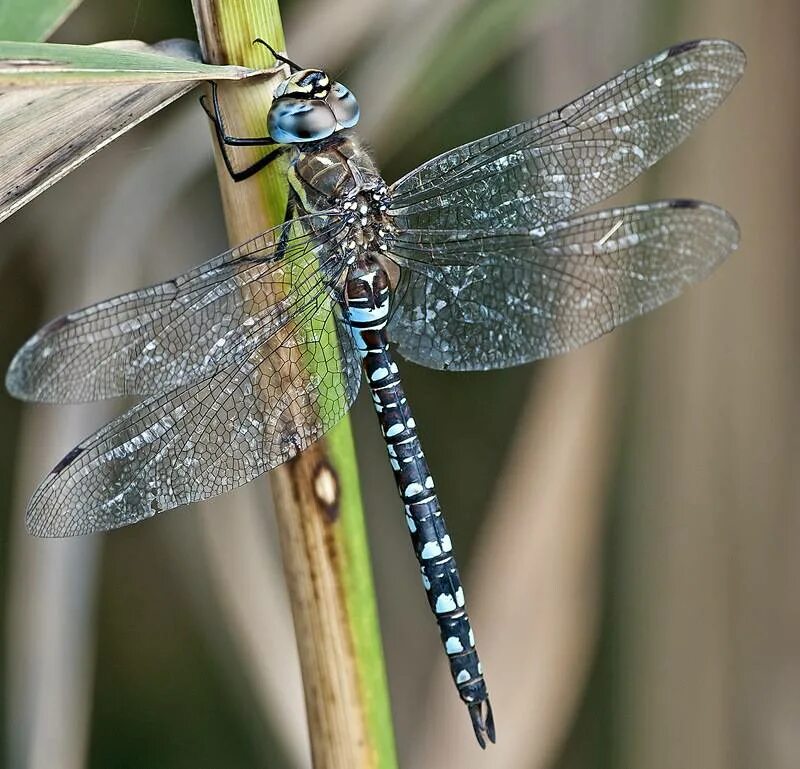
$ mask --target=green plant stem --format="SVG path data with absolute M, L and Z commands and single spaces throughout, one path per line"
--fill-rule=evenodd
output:
M 315 768 L 365 769 L 375 767 L 390 769 L 397 766 L 389 703 L 350 420 L 344 419 L 322 440 L 270 474 L 301 663 L 313 760 Z M 221 64 L 234 63 L 260 69 L 273 64 L 264 47 L 251 45 L 254 37 L 262 37 L 280 50 L 285 44 L 276 0 L 192 0 L 205 61 Z M 220 187 L 231 243 L 241 242 L 282 221 L 287 197 L 285 166 L 274 164 L 245 183 L 233 184 L 217 154 Z M 263 88 L 273 86 L 278 78 L 266 84 L 221 87 L 226 116 L 242 135 L 264 135 L 270 91 Z

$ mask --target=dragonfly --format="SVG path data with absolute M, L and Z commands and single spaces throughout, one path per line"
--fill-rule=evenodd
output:
M 18 351 L 7 374 L 7 390 L 21 399 L 52 402 L 86 401 L 125 395 L 143 396 L 140 403 L 80 443 L 59 462 L 34 493 L 25 516 L 29 530 L 40 537 L 81 535 L 133 524 L 180 505 L 212 497 L 244 484 L 297 455 L 331 429 L 350 409 L 365 377 L 388 453 L 429 604 L 437 623 L 452 676 L 481 748 L 497 739 L 494 718 L 450 536 L 394 354 L 437 370 L 472 371 L 509 367 L 571 351 L 679 295 L 687 286 L 706 277 L 738 246 L 739 228 L 729 212 L 703 201 L 675 199 L 596 210 L 591 207 L 625 187 L 681 141 L 724 100 L 744 71 L 745 53 L 731 41 L 706 39 L 678 44 L 625 71 L 558 109 L 438 155 L 388 186 L 354 131 L 361 110 L 353 93 L 322 70 L 299 66 L 261 40 L 285 71 L 266 114 L 266 136 L 230 136 L 215 84 L 203 105 L 211 120 L 227 170 L 236 181 L 248 178 L 279 158 L 287 159 L 289 195 L 283 223 L 175 278 L 98 303 L 49 322 Z M 263 147 L 263 157 L 245 168 L 235 168 L 232 147 Z

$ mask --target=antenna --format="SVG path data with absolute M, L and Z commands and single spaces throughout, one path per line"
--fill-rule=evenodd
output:
M 261 44 L 267 48 L 276 60 L 285 63 L 291 68 L 292 72 L 298 71 L 303 68 L 294 62 L 278 53 L 274 48 L 261 38 L 257 38 L 252 41 L 253 46 L 257 43 Z

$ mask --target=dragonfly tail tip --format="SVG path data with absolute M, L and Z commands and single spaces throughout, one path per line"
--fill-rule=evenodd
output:
M 496 734 L 492 708 L 488 699 L 479 702 L 470 704 L 468 708 L 476 738 L 482 750 L 486 748 L 486 737 L 492 743 L 496 743 Z M 484 714 L 484 704 L 485 706 L 485 717 Z

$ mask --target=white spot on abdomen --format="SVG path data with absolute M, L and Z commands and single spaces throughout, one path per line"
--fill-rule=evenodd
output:
M 464 651 L 463 646 L 459 638 L 455 636 L 451 636 L 446 640 L 445 645 L 445 649 L 447 654 L 456 654 Z
M 437 614 L 446 613 L 454 610 L 456 607 L 455 601 L 451 595 L 443 593 L 438 596 L 434 609 Z
M 425 543 L 420 554 L 420 558 L 425 559 L 433 558 L 441 555 L 442 551 L 438 542 L 433 541 Z
M 408 497 L 415 496 L 423 492 L 423 488 L 421 484 L 415 482 L 408 485 L 403 492 L 403 497 Z

